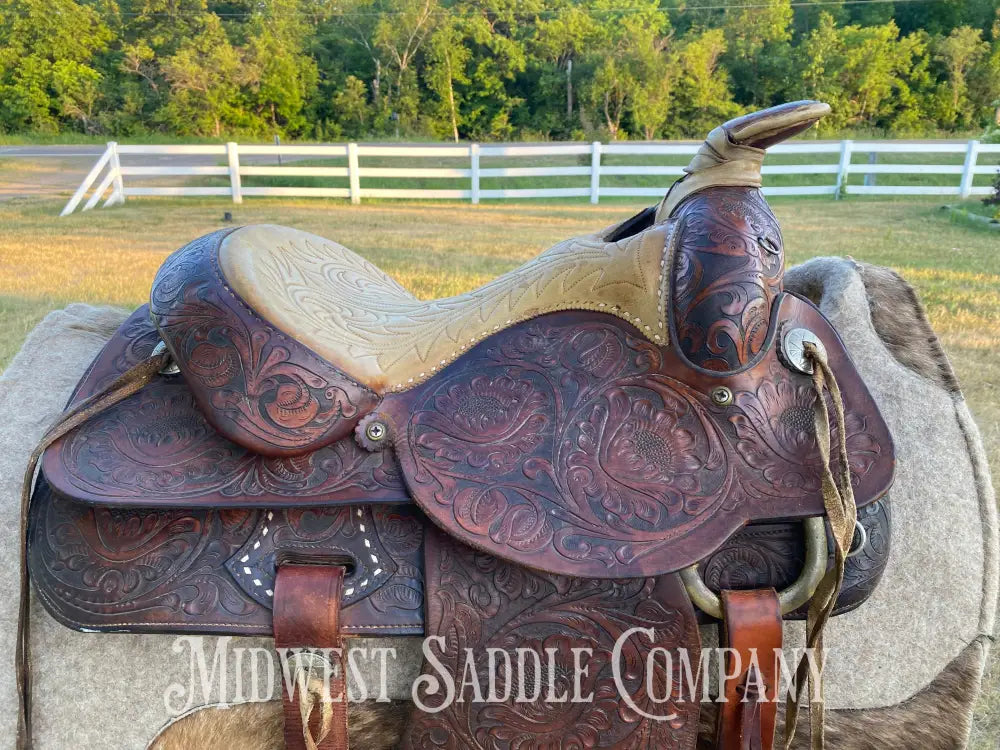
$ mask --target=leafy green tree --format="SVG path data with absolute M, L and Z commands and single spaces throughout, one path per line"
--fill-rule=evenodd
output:
M 791 25 L 793 14 L 790 0 L 768 0 L 749 6 L 738 6 L 726 14 L 724 29 L 727 47 L 722 63 L 732 74 L 734 92 L 739 101 L 756 108 L 768 106 L 781 98 L 780 93 L 788 84 L 791 62 Z
M 832 16 L 822 13 L 819 26 L 804 39 L 798 50 L 799 66 L 797 96 L 804 98 L 816 98 L 830 103 L 833 110 L 832 116 L 821 121 L 821 129 L 836 129 L 848 126 L 859 126 L 899 130 L 914 124 L 914 115 L 920 106 L 913 83 L 921 83 L 927 70 L 920 60 L 926 53 L 926 35 L 914 34 L 901 38 L 894 22 L 876 26 L 837 26 Z
M 437 0 L 392 0 L 389 4 L 389 10 L 377 23 L 374 30 L 374 44 L 388 60 L 393 76 L 394 87 L 389 96 L 399 120 L 405 125 L 412 125 L 416 119 L 419 103 L 419 96 L 415 95 L 416 77 L 413 73 L 413 66 L 425 42 L 433 31 L 438 7 Z
M 304 20 L 302 4 L 296 0 L 272 0 L 253 14 L 248 25 L 244 75 L 252 77 L 251 98 L 253 111 L 268 120 L 269 130 L 294 134 L 303 134 L 308 126 L 306 115 L 308 102 L 317 89 L 319 74 L 315 61 L 304 52 L 303 44 L 313 30 Z
M 455 142 L 459 142 L 459 110 L 460 98 L 456 94 L 456 85 L 468 85 L 470 80 L 464 71 L 472 53 L 463 43 L 461 28 L 456 18 L 452 16 L 442 21 L 431 37 L 427 56 L 428 60 L 425 70 L 425 79 L 437 98 L 436 117 L 432 130 L 437 135 L 446 135 L 451 137 Z
M 966 26 L 954 28 L 947 37 L 939 37 L 934 43 L 934 60 L 941 64 L 945 71 L 945 80 L 941 82 L 942 91 L 947 92 L 945 96 L 945 107 L 940 119 L 950 125 L 968 126 L 974 123 L 978 115 L 968 98 L 969 85 L 968 80 L 969 73 L 990 53 L 990 46 L 983 38 L 982 31 Z
M 531 126 L 544 133 L 565 135 L 581 124 L 581 116 L 586 117 L 580 106 L 580 89 L 592 75 L 597 56 L 593 53 L 600 45 L 602 19 L 587 7 L 561 0 L 550 5 L 551 13 L 540 16 L 526 39 L 526 68 L 528 72 L 523 89 L 526 113 Z
M 703 133 L 740 112 L 740 107 L 733 101 L 728 73 L 720 64 L 720 59 L 726 50 L 726 41 L 723 29 L 711 29 L 686 35 L 680 46 L 678 63 L 679 69 L 673 113 L 666 129 L 668 137 L 691 137 Z
M 93 119 L 101 73 L 96 67 L 98 54 L 105 50 L 112 37 L 111 31 L 93 7 L 69 0 L 7 0 L 0 8 L 0 129 L 13 132 L 28 129 L 57 131 L 63 122 L 78 120 L 87 128 Z
M 626 112 L 638 117 L 637 127 L 649 137 L 659 129 L 667 114 L 675 77 L 670 55 L 669 19 L 659 8 L 656 0 L 647 0 L 644 4 L 636 6 L 633 0 L 605 0 L 604 8 L 609 16 L 600 27 L 600 35 L 590 53 L 596 56 L 594 74 L 585 92 L 590 105 L 603 122 L 611 139 L 618 139 Z
M 170 86 L 170 96 L 161 113 L 162 120 L 169 124 L 176 133 L 221 136 L 224 126 L 238 122 L 240 113 L 238 105 L 239 87 L 244 81 L 245 70 L 238 52 L 230 43 L 217 16 L 209 14 L 204 17 L 204 26 L 197 34 L 183 43 L 162 65 L 163 73 Z
M 365 83 L 360 79 L 352 75 L 348 75 L 342 87 L 335 95 L 333 99 L 333 117 L 341 133 L 353 138 L 361 137 L 366 134 L 370 119 L 370 114 Z

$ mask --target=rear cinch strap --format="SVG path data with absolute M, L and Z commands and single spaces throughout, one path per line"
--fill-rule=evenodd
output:
M 818 671 L 817 684 L 813 685 L 810 705 L 810 733 L 812 750 L 822 750 L 824 746 L 824 718 L 825 706 L 822 681 L 823 665 L 823 631 L 834 609 L 844 578 L 846 559 L 853 537 L 857 514 L 851 481 L 846 442 L 844 407 L 840 390 L 823 352 L 808 342 L 804 345 L 806 355 L 814 365 L 812 380 L 816 396 L 815 413 L 816 437 L 822 461 L 822 487 L 825 510 L 834 540 L 835 552 L 834 566 L 822 579 L 810 603 L 807 616 L 807 649 L 814 649 Z M 794 739 L 799 710 L 807 680 L 811 681 L 808 661 L 804 655 L 797 666 L 795 678 L 796 696 L 789 695 L 786 705 L 785 748 L 790 750 Z M 838 477 L 834 478 L 830 434 L 830 415 L 823 389 L 828 391 L 834 408 L 837 436 Z
M 773 750 L 779 683 L 779 659 L 783 638 L 781 606 L 774 588 L 744 591 L 722 591 L 720 596 L 723 610 L 723 644 L 732 651 L 727 654 L 726 675 L 731 674 L 734 660 L 742 670 L 726 680 L 722 688 L 725 700 L 718 715 L 717 746 L 720 750 Z
M 282 678 L 285 750 L 348 750 L 347 719 L 346 663 L 340 627 L 340 608 L 345 570 L 342 566 L 285 564 L 278 567 L 274 591 L 273 622 L 275 645 L 286 664 L 288 679 Z M 282 655 L 281 649 L 293 649 Z
M 30 693 L 31 687 L 30 661 L 29 594 L 30 590 L 27 551 L 29 510 L 35 472 L 42 454 L 50 445 L 94 416 L 131 396 L 155 378 L 171 359 L 168 352 L 153 355 L 129 369 L 104 389 L 68 409 L 45 433 L 31 454 L 23 479 L 21 495 L 20 544 L 20 581 L 18 619 L 15 646 L 15 670 L 18 704 L 17 749 L 27 750 L 32 746 Z

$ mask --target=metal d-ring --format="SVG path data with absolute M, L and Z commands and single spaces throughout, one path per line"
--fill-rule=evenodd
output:
M 866 529 L 860 520 L 856 520 L 854 534 L 852 537 L 852 543 L 849 551 L 846 556 L 849 558 L 857 556 L 863 552 L 868 543 L 868 534 Z
M 805 537 L 805 562 L 799 578 L 788 587 L 777 593 L 782 615 L 790 613 L 809 601 L 815 592 L 827 569 L 828 557 L 828 548 L 824 516 L 807 518 L 803 522 Z M 698 570 L 698 563 L 680 571 L 681 578 L 693 603 L 708 615 L 719 620 L 723 620 L 722 603 L 720 597 L 707 586 Z

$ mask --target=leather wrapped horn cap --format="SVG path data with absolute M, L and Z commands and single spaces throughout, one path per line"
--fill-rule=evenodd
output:
M 710 187 L 727 186 L 741 186 L 757 188 L 761 187 L 761 165 L 767 148 L 802 132 L 831 111 L 829 105 L 817 101 L 805 100 L 781 105 L 746 115 L 729 121 L 711 131 L 695 156 L 685 169 L 686 175 L 673 185 L 657 209 L 655 221 L 659 222 L 670 218 L 682 201 L 694 193 Z

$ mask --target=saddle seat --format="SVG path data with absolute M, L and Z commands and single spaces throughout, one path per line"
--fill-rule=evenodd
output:
M 541 314 L 570 308 L 609 312 L 644 328 L 656 341 L 664 338 L 663 324 L 656 326 L 662 281 L 661 261 L 665 242 L 665 227 L 619 242 L 607 242 L 599 232 L 563 241 L 521 266 L 468 293 L 435 300 L 419 300 L 380 269 L 341 244 L 295 229 L 270 224 L 240 228 L 222 238 L 218 252 L 219 267 L 228 285 L 256 314 L 375 392 L 399 391 L 425 380 L 477 342 L 500 329 Z

